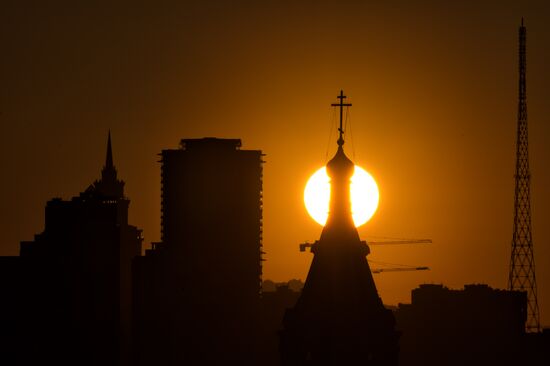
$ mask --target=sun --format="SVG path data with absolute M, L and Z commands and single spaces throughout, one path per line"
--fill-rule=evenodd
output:
M 354 174 L 351 179 L 350 193 L 352 210 L 352 215 L 356 228 L 369 221 L 376 211 L 379 203 L 379 191 L 375 180 L 369 173 L 359 166 L 355 165 Z M 330 194 L 330 179 L 327 174 L 326 167 L 322 167 L 311 176 L 306 185 L 304 192 L 304 203 L 309 214 L 315 221 L 324 226 L 328 217 Z

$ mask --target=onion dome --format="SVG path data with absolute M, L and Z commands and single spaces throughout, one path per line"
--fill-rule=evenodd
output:
M 353 176 L 354 170 L 354 163 L 348 158 L 344 152 L 343 147 L 340 145 L 335 155 L 326 165 L 327 171 L 328 176 L 332 179 L 349 179 Z

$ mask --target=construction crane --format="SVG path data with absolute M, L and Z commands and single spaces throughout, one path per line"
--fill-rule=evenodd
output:
M 398 239 L 388 238 L 388 240 L 384 240 L 380 241 L 378 240 L 372 241 L 368 241 L 369 246 L 370 245 L 391 245 L 412 244 L 431 244 L 433 240 L 429 239 Z
M 431 244 L 433 240 L 429 239 L 407 239 L 385 238 L 381 238 L 382 240 L 375 240 L 367 242 L 370 245 L 390 245 L 413 244 Z M 413 266 L 397 264 L 386 263 L 378 262 L 380 264 L 399 266 L 398 267 L 382 268 L 374 268 L 370 271 L 374 274 L 377 274 L 385 272 L 391 272 L 414 271 L 419 271 L 430 270 L 430 268 L 426 266 Z M 373 261 L 369 261 L 369 263 L 378 263 Z
M 363 241 L 361 242 L 369 245 L 393 245 L 414 244 L 431 244 L 433 240 L 429 239 L 404 239 L 386 238 L 387 240 Z M 318 242 L 310 243 L 306 241 L 306 242 L 299 244 L 299 248 L 300 252 L 305 252 L 307 248 L 311 249 Z
M 370 271 L 374 274 L 378 274 L 384 272 L 392 272 L 411 271 L 430 270 L 430 268 L 425 266 L 420 266 L 418 267 L 406 267 L 386 268 L 375 268 Z
M 373 264 L 378 265 L 378 268 L 372 268 L 371 271 L 373 274 L 377 274 L 387 272 L 392 272 L 413 271 L 421 271 L 430 270 L 430 268 L 426 266 L 415 266 L 403 264 L 392 263 L 370 260 L 368 260 L 369 264 Z M 393 266 L 391 267 L 379 267 L 381 266 Z
M 381 238 L 388 240 L 374 241 L 369 241 L 367 245 L 367 241 L 361 241 L 366 246 L 368 255 L 370 252 L 369 245 L 391 245 L 414 244 L 431 244 L 433 240 L 429 239 L 405 239 L 385 238 Z M 386 265 L 393 265 L 398 267 L 378 268 L 374 268 L 370 271 L 374 274 L 389 272 L 416 271 L 430 270 L 430 268 L 426 266 L 414 266 L 398 264 L 386 263 L 382 262 L 368 261 L 371 263 Z M 299 244 L 299 248 L 300 252 L 305 252 L 308 248 L 313 252 L 318 241 L 316 241 L 313 243 L 306 242 Z

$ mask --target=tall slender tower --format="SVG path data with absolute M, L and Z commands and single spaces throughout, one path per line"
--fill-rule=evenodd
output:
M 339 96 L 340 103 L 333 105 L 340 108 L 340 121 L 338 149 L 334 157 L 326 165 L 331 187 L 328 219 L 321 233 L 320 239 L 311 246 L 311 251 L 314 255 L 303 290 L 294 308 L 287 310 L 284 316 L 279 345 L 282 366 L 320 366 L 337 365 L 394 366 L 398 364 L 398 342 L 399 334 L 395 328 L 395 320 L 391 310 L 385 308 L 378 294 L 366 256 L 370 253 L 366 241 L 361 241 L 352 218 L 350 195 L 350 180 L 354 172 L 354 164 L 344 153 L 344 132 L 342 124 L 342 107 L 352 105 L 344 102 L 345 95 L 341 92 Z
M 535 267 L 531 228 L 530 185 L 530 176 L 528 152 L 528 134 L 526 88 L 526 29 L 522 21 L 519 31 L 519 94 L 516 155 L 515 186 L 514 213 L 512 248 L 509 277 L 509 290 L 527 291 L 528 301 L 526 332 L 539 332 L 540 328 L 535 271 Z

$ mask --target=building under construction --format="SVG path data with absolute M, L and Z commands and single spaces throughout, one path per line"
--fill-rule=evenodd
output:
M 135 323 L 136 345 L 135 350 L 136 364 L 148 365 L 197 364 L 257 364 L 254 359 L 257 337 L 257 318 L 261 287 L 262 257 L 262 152 L 258 150 L 242 150 L 240 139 L 203 138 L 205 139 L 183 139 L 179 149 L 162 150 L 161 157 L 162 242 L 154 244 L 144 257 L 137 258 L 134 268 Z
M 232 302 L 247 304 L 257 300 L 261 285 L 262 213 L 262 152 L 257 150 L 241 150 L 241 141 L 237 139 L 182 139 L 180 149 L 163 150 L 161 156 L 161 238 L 163 245 L 168 246 L 181 261 L 180 265 L 192 274 L 194 281 L 204 281 L 200 287 L 208 292 L 199 296 L 212 297 L 211 289 L 218 288 L 216 296 L 227 306 Z M 224 289 L 229 289 L 230 293 L 223 294 Z

